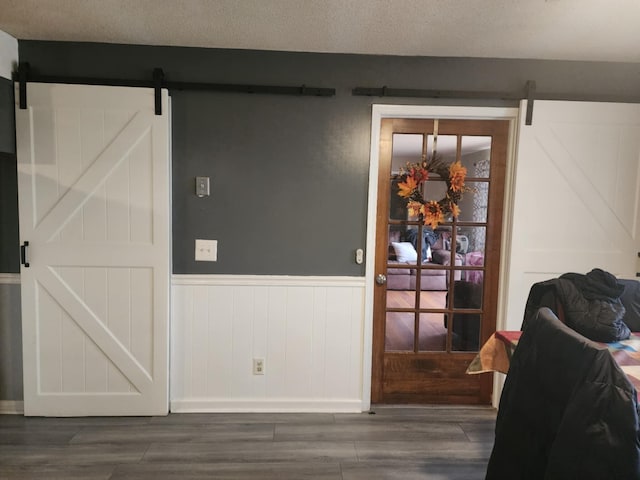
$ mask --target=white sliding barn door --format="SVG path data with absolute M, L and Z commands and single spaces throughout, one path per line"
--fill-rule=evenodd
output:
M 511 249 L 507 319 L 507 329 L 520 329 L 525 303 L 532 284 L 569 272 L 586 273 L 594 268 L 600 268 L 623 278 L 635 278 L 640 243 L 639 239 L 640 217 L 640 105 L 628 104 L 555 101 L 535 101 L 532 126 L 524 125 L 525 101 L 521 106 L 516 172 L 514 214 Z
M 170 191 L 169 186 L 169 119 L 167 91 L 162 92 L 162 116 L 154 115 L 154 91 L 149 89 L 79 85 L 27 84 L 27 110 L 16 109 L 20 229 L 21 243 L 28 240 L 27 259 L 30 267 L 21 266 L 24 376 L 24 409 L 26 415 L 61 416 L 103 415 L 160 415 L 168 412 L 168 356 Z

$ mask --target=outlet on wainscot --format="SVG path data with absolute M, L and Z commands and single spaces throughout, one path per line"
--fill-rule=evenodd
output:
M 256 375 L 264 375 L 265 373 L 265 360 L 262 358 L 254 358 L 253 361 L 253 374 Z

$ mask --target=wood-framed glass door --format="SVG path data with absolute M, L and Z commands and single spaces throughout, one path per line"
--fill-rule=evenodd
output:
M 410 403 L 487 404 L 491 403 L 492 375 L 466 375 L 465 370 L 482 344 L 495 330 L 497 305 L 502 217 L 509 124 L 508 120 L 390 119 L 381 122 L 377 205 L 372 377 L 372 403 Z M 457 217 L 448 214 L 434 229 L 407 209 L 407 199 L 398 195 L 403 171 L 407 164 L 419 163 L 434 156 L 446 164 L 458 161 L 467 169 L 466 182 L 467 189 L 459 203 L 460 212 Z M 432 172 L 421 188 L 425 200 L 440 200 L 448 191 L 445 179 Z

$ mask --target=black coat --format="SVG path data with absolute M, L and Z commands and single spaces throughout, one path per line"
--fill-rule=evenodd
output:
M 600 269 L 594 269 L 586 274 L 568 273 L 557 278 L 537 283 L 531 287 L 525 308 L 523 327 L 531 316 L 536 314 L 539 308 L 548 307 L 562 320 L 570 327 L 593 341 L 608 343 L 626 339 L 630 336 L 630 330 L 624 322 L 625 308 L 620 297 L 626 288 L 613 275 Z
M 547 308 L 543 308 L 529 319 L 513 355 L 501 398 L 495 432 L 495 442 L 486 473 L 486 480 L 625 480 L 640 479 L 640 446 L 636 391 L 607 349 L 592 342 L 565 325 Z

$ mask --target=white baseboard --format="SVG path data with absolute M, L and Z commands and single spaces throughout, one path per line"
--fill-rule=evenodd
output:
M 0 414 L 9 414 L 20 415 L 24 414 L 24 401 L 18 401 L 0 400 Z
M 175 413 L 361 413 L 363 409 L 362 400 L 281 400 L 223 399 L 190 399 L 188 400 L 174 400 L 170 402 L 170 412 Z

